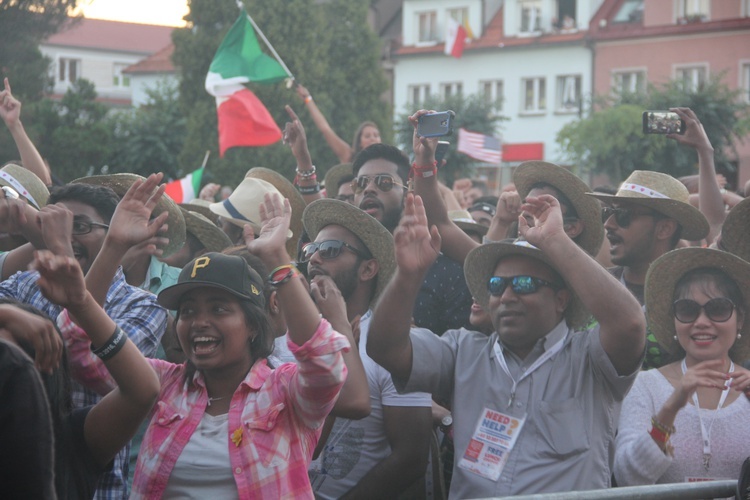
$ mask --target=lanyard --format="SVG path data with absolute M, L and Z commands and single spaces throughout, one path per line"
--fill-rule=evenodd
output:
M 506 362 L 504 355 L 498 341 L 494 346 L 494 353 L 501 367 L 506 374 L 513 382 L 511 393 L 507 406 L 511 407 L 514 400 L 517 386 L 521 381 L 532 373 L 543 364 L 554 356 L 558 352 L 561 350 L 568 334 L 566 333 L 564 336 L 533 363 L 521 376 L 518 380 L 515 380 L 511 374 Z
M 703 446 L 703 464 L 706 471 L 710 468 L 711 453 L 710 438 L 711 428 L 728 395 L 731 386 L 732 378 L 725 383 L 725 387 L 722 392 L 719 403 L 707 428 L 702 418 L 700 408 L 697 391 L 693 393 L 692 398 L 698 414 L 701 430 Z M 685 359 L 683 359 L 681 365 L 683 375 L 687 372 L 687 368 Z M 734 371 L 734 363 L 730 360 L 729 374 Z

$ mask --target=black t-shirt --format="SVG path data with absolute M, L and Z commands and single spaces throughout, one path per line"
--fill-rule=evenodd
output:
M 84 430 L 84 425 L 87 415 L 93 406 L 75 409 L 67 416 L 63 426 L 64 437 L 58 437 L 58 444 L 65 443 L 70 445 L 59 451 L 59 458 L 56 468 L 58 498 L 73 500 L 93 498 L 100 475 L 112 466 L 111 462 L 108 467 L 102 468 L 98 466 L 85 441 Z

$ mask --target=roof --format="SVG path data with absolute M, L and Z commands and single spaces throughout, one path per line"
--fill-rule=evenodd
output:
M 464 54 L 471 51 L 514 47 L 533 47 L 550 44 L 559 45 L 565 43 L 582 43 L 586 36 L 586 31 L 572 30 L 568 32 L 557 31 L 541 34 L 537 36 L 521 36 L 505 37 L 503 27 L 504 8 L 501 7 L 489 22 L 480 38 L 472 40 L 464 45 Z M 408 46 L 400 47 L 396 52 L 396 56 L 424 54 L 443 53 L 445 46 L 444 42 L 428 46 Z
M 171 42 L 171 33 L 176 28 L 169 26 L 163 26 L 121 22 L 95 19 L 82 18 L 72 21 L 59 32 L 51 36 L 42 43 L 49 45 L 133 53 L 152 54 L 163 48 Z
M 175 73 L 175 67 L 171 59 L 175 46 L 171 43 L 170 44 L 148 57 L 124 69 L 122 73 L 133 74 L 168 73 Z

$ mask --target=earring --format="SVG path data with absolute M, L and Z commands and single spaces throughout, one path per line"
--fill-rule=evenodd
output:
M 674 334 L 673 339 L 676 341 L 678 339 L 676 334 L 675 336 Z
M 737 335 L 737 339 L 741 339 L 742 336 L 739 332 Z

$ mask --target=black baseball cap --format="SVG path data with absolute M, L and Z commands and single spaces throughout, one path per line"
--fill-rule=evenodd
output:
M 201 287 L 215 287 L 226 291 L 242 300 L 247 300 L 264 309 L 265 303 L 263 292 L 263 280 L 256 271 L 251 268 L 242 257 L 211 252 L 199 256 L 183 267 L 176 284 L 161 291 L 157 298 L 157 302 L 164 307 L 171 310 L 176 310 L 183 295 L 190 290 Z

